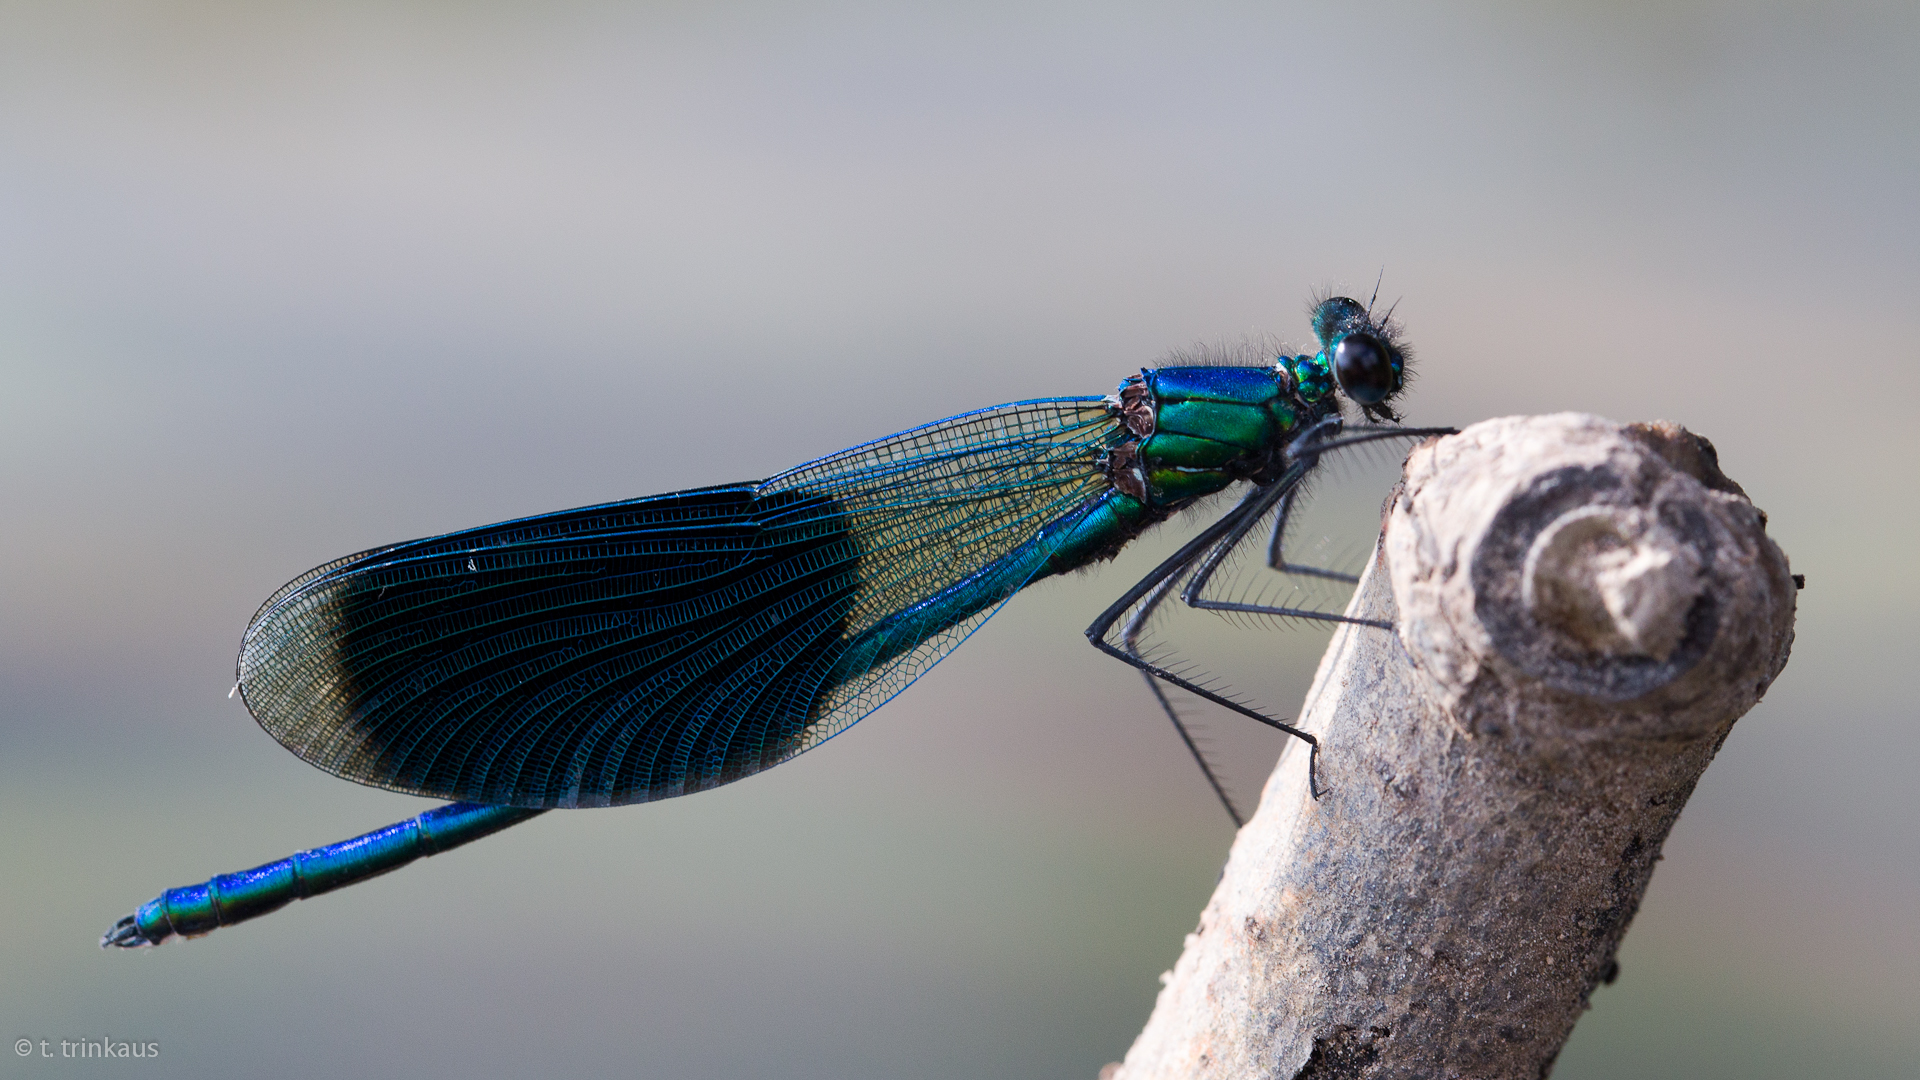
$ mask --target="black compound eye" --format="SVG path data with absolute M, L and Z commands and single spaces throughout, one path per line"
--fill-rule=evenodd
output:
M 1381 340 L 1368 333 L 1354 333 L 1342 338 L 1333 351 L 1332 366 L 1335 377 L 1345 395 L 1359 405 L 1377 405 L 1394 391 L 1394 372 L 1388 348 Z

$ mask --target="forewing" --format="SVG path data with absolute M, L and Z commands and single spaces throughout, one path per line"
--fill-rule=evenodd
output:
M 1029 401 L 966 414 L 810 463 L 766 482 L 762 490 L 825 498 L 847 516 L 861 549 L 858 585 L 848 602 L 843 641 L 847 644 L 814 705 L 801 750 L 835 735 L 897 694 L 950 651 L 1029 580 L 1087 506 L 1110 487 L 1097 460 L 1125 434 L 1099 397 Z M 1068 525 L 1043 537 L 1044 525 Z
M 958 417 L 825 458 L 760 484 L 705 489 L 566 511 L 369 551 L 316 568 L 274 594 L 250 624 L 239 659 L 241 689 L 260 724 L 306 761 L 358 782 L 441 798 L 535 806 L 600 805 L 649 800 L 714 786 L 775 764 L 840 730 L 910 682 L 1026 580 L 993 567 L 1101 488 L 1094 460 L 1115 429 L 1097 398 L 1022 403 Z M 988 601 L 943 628 L 915 622 L 876 652 L 873 629 L 902 610 L 965 585 L 972 574 Z

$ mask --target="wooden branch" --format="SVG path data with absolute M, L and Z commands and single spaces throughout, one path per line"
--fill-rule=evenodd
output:
M 1759 699 L 1788 658 L 1797 586 L 1759 511 L 1718 470 L 1711 444 L 1672 425 L 1626 426 L 1579 414 L 1491 420 L 1415 449 L 1389 507 L 1383 539 L 1348 614 L 1393 621 L 1398 633 L 1350 625 L 1336 633 L 1308 695 L 1301 723 L 1321 737 L 1322 799 L 1308 797 L 1305 754 L 1290 749 L 1267 784 L 1259 811 L 1237 837 L 1220 883 L 1125 1062 L 1102 1071 L 1112 1078 L 1545 1077 L 1597 983 L 1612 980 L 1614 956 L 1677 814 L 1736 719 Z

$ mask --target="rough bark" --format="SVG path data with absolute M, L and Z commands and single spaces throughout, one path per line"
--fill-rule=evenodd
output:
M 1104 1072 L 1114 1078 L 1544 1077 L 1614 957 L 1676 816 L 1736 719 L 1757 701 L 1787 660 L 1797 586 L 1760 513 L 1718 469 L 1710 444 L 1672 425 L 1624 426 L 1585 415 L 1494 419 L 1414 450 L 1389 509 L 1383 538 L 1348 614 L 1393 621 L 1397 632 L 1347 625 L 1335 635 L 1308 695 L 1301 722 L 1321 738 L 1321 800 L 1308 796 L 1306 754 L 1290 749 L 1267 784 L 1259 810 L 1237 838 L 1220 883 L 1125 1062 Z

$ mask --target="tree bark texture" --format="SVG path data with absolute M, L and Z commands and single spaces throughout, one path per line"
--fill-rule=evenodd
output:
M 1384 534 L 1348 614 L 1393 622 L 1395 631 L 1345 624 L 1336 632 L 1307 697 L 1300 723 L 1320 737 L 1321 799 L 1310 798 L 1302 748 L 1287 751 L 1233 847 L 1221 880 L 1125 1062 L 1105 1072 L 1115 1078 L 1544 1078 L 1596 985 L 1616 971 L 1614 956 L 1680 809 L 1736 720 L 1759 699 L 1788 659 L 1797 587 L 1783 552 L 1765 536 L 1765 518 L 1719 470 L 1711 444 L 1672 425 L 1623 425 L 1579 414 L 1491 420 L 1415 449 L 1387 509 Z

